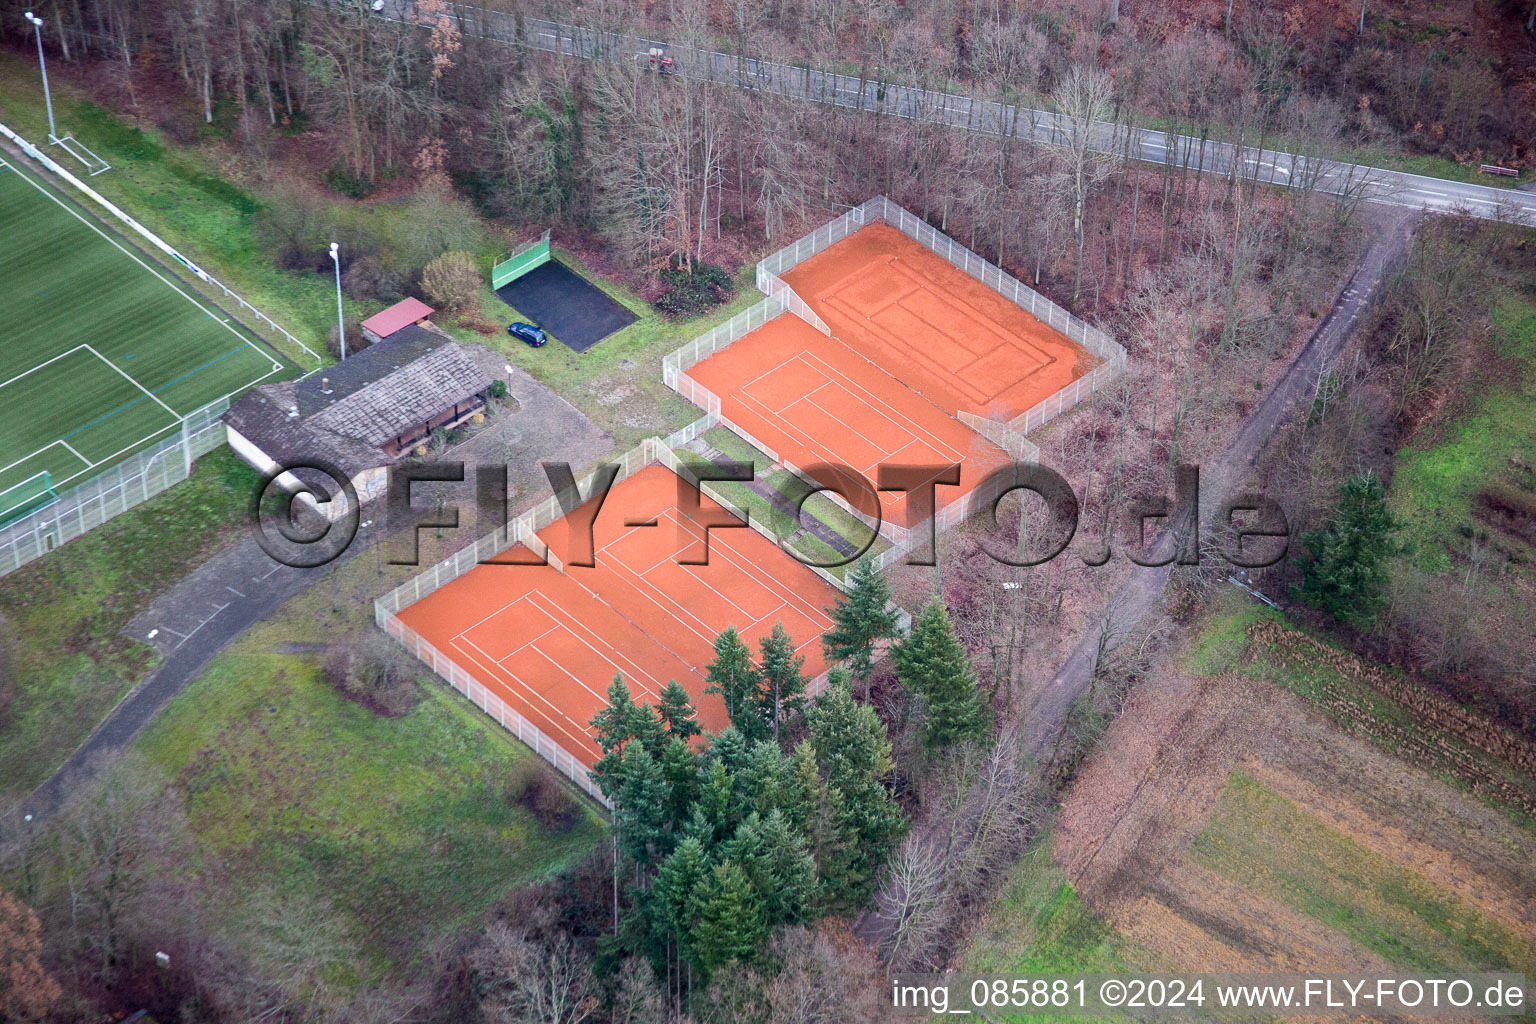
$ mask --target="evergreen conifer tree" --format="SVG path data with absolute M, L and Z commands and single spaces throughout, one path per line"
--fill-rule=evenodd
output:
M 621 674 L 616 673 L 607 690 L 607 704 L 590 719 L 601 754 L 588 775 L 610 802 L 616 799 L 622 782 L 622 748 L 633 736 L 639 713 L 631 698 L 630 692 Z
M 680 961 L 691 959 L 690 940 L 698 919 L 698 909 L 703 885 L 709 869 L 709 861 L 702 844 L 695 837 L 685 837 L 661 863 L 650 893 L 651 928 L 665 935 L 671 947 L 669 957 L 674 956 Z
M 699 901 L 698 920 L 693 931 L 691 948 L 695 961 L 708 974 L 729 962 L 750 960 L 766 932 L 760 898 L 742 868 L 731 860 L 714 865 L 703 886 Z
M 630 743 L 625 746 L 622 756 L 622 779 L 613 810 L 614 829 L 622 849 L 629 858 L 643 866 L 649 865 L 669 846 L 666 828 L 667 787 L 662 769 L 642 743 Z
M 897 647 L 895 653 L 899 677 L 904 686 L 921 697 L 927 708 L 925 743 L 933 749 L 964 740 L 979 740 L 987 736 L 989 717 L 978 692 L 976 674 L 961 643 L 955 636 L 947 613 L 941 601 L 934 597 L 914 624 L 910 633 Z
M 733 780 L 723 764 L 717 761 L 710 764 L 705 772 L 699 794 L 691 812 L 686 834 L 699 838 L 706 851 L 710 851 L 734 830 L 735 817 L 733 813 Z
M 669 829 L 680 830 L 688 820 L 701 787 L 701 773 L 699 756 L 690 743 L 675 736 L 670 739 L 662 757 L 661 766 L 668 792 L 666 814 Z
M 782 811 L 793 828 L 814 837 L 812 823 L 823 798 L 823 784 L 819 774 L 814 748 L 808 739 L 798 744 L 789 757 L 784 761 L 780 776 L 780 786 L 774 803 L 776 808 Z
M 784 760 L 778 745 L 769 740 L 761 740 L 749 749 L 747 760 L 735 774 L 733 789 L 743 797 L 745 810 L 765 814 L 775 806 L 782 783 Z
M 703 732 L 696 719 L 696 712 L 687 690 L 674 680 L 670 680 L 661 692 L 657 709 L 660 720 L 669 737 L 675 737 L 686 741 Z
M 708 667 L 706 675 L 706 692 L 720 694 L 725 702 L 730 721 L 744 737 L 750 740 L 761 738 L 767 731 L 761 715 L 758 695 L 761 679 L 757 666 L 753 662 L 750 649 L 742 640 L 734 627 L 727 627 L 714 641 L 715 658 Z
M 734 851 L 729 855 L 741 864 L 761 896 L 765 921 L 770 926 L 801 923 L 807 916 L 816 892 L 816 865 L 807 848 L 806 839 L 791 826 L 782 812 L 776 809 L 764 817 L 753 816 L 738 829 L 738 838 L 746 831 L 750 836 L 739 853 Z
M 633 706 L 630 729 L 630 739 L 644 745 L 653 758 L 659 760 L 664 752 L 668 737 L 657 708 L 645 702 Z
M 895 610 L 888 608 L 889 592 L 882 574 L 875 569 L 872 562 L 865 559 L 856 565 L 849 577 L 849 593 L 839 597 L 834 607 L 828 610 L 833 625 L 822 637 L 825 656 L 831 661 L 846 661 L 854 676 L 865 681 L 864 697 L 867 701 L 869 694 L 869 677 L 875 644 L 882 640 L 894 639 L 899 634 L 898 619 Z
M 616 673 L 608 687 L 606 705 L 596 713 L 589 723 L 592 727 L 601 752 L 605 754 L 618 750 L 632 735 L 637 712 L 628 687 L 621 673 Z
M 1303 579 L 1294 592 L 1297 599 L 1329 614 L 1336 620 L 1358 623 L 1368 622 L 1380 608 L 1386 576 L 1385 561 L 1395 548 L 1392 536 L 1399 526 L 1388 508 L 1380 479 L 1372 472 L 1352 477 L 1343 484 L 1335 512 L 1325 529 L 1304 534 L 1301 541 L 1310 556 L 1303 560 Z
M 872 708 L 853 699 L 846 684 L 838 681 L 808 711 L 811 742 L 828 791 L 828 799 L 836 805 L 834 824 L 841 853 L 836 864 L 823 864 L 823 882 L 832 901 L 849 906 L 862 905 L 872 894 L 876 873 L 906 830 L 906 819 L 883 783 L 892 769 L 891 747 L 883 726 Z
M 774 743 L 779 742 L 781 723 L 802 710 L 804 704 L 805 680 L 801 671 L 806 657 L 797 654 L 794 642 L 781 622 L 776 622 L 770 634 L 760 639 L 762 685 L 759 692 L 760 708 L 759 719 L 771 723 Z

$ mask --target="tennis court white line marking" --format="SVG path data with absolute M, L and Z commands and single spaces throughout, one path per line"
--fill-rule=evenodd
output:
M 537 642 L 550 633 L 562 628 L 560 624 L 551 620 L 552 624 L 545 631 L 514 648 L 501 658 L 493 659 L 500 666 L 508 659 L 515 656 L 522 651 L 530 647 L 536 647 Z
M 213 312 L 186 292 L 183 288 L 172 282 L 66 204 L 51 192 L 40 185 L 18 167 L 8 161 L 0 160 L 0 164 L 10 167 L 39 192 L 47 196 L 63 209 L 94 231 L 199 309 L 215 320 L 219 319 Z M 226 321 L 223 325 L 243 343 L 270 361 L 270 356 Z
M 624 668 L 578 632 L 578 628 L 594 637 L 598 635 L 576 618 L 575 614 L 538 588 L 534 588 L 527 593 L 514 598 L 492 613 L 450 638 L 450 643 L 464 642 L 474 644 L 487 658 L 500 667 L 504 661 L 528 647 L 535 646 L 538 640 L 559 629 L 564 629 L 593 649 L 593 651 L 616 668 L 621 670 L 648 694 L 659 697 L 659 688 L 645 686 L 640 677 L 655 683 L 654 677 L 616 648 L 604 641 L 605 646 L 621 659 L 628 668 Z M 539 599 L 535 607 L 555 624 L 547 630 L 500 659 L 495 659 L 465 635 L 489 620 L 509 610 L 521 602 Z
M 774 413 L 764 405 L 764 418 L 776 419 L 781 430 L 805 449 L 806 453 L 828 462 L 841 463 L 845 457 L 818 442 L 808 428 L 803 428 L 786 416 Z M 888 461 L 892 453 L 882 445 L 851 425 L 847 419 L 833 416 L 837 423 L 849 433 L 862 440 L 878 453 L 869 464 L 855 468 L 867 477 L 873 476 L 876 469 L 882 462 Z M 740 401 L 762 405 L 761 401 L 745 390 L 737 395 Z M 824 405 L 816 402 L 815 408 L 832 415 L 830 410 Z M 913 438 L 901 444 L 903 448 L 918 441 Z M 836 383 L 828 381 L 821 387 L 830 387 Z M 903 427 L 900 423 L 891 422 L 893 427 Z M 791 404 L 796 405 L 808 399 L 801 399 Z M 818 393 L 823 388 L 819 388 L 810 395 Z
M 754 404 L 762 410 L 762 415 L 771 422 L 776 422 L 782 430 L 807 448 L 811 452 L 821 455 L 824 451 L 811 436 L 808 431 L 790 423 L 783 415 L 782 410 L 776 411 L 770 407 L 762 400 L 753 395 L 749 389 L 757 380 L 736 388 L 732 395 L 740 400 Z M 790 364 L 785 363 L 768 372 L 774 373 L 787 369 Z M 838 461 L 831 452 L 825 452 L 825 457 L 830 461 Z M 825 380 L 811 394 L 832 382 Z M 798 404 L 802 399 L 796 399 L 791 405 Z
M 902 426 L 916 439 L 927 438 L 935 451 L 948 454 L 950 458 L 958 460 L 963 456 L 936 434 L 919 424 L 903 411 L 879 400 L 878 396 L 843 372 L 813 353 L 803 350 L 794 356 L 794 361 L 805 363 L 812 371 L 818 372 L 825 382 L 840 384 L 857 397 L 862 397 L 864 404 Z M 767 376 L 788 369 L 792 363 L 782 363 L 736 388 L 737 393 L 768 410 L 767 405 L 750 394 L 750 388 Z M 848 426 L 848 420 L 824 408 L 844 425 Z M 814 451 L 817 446 L 807 436 L 806 442 Z M 914 392 L 915 396 L 922 401 L 927 400 Z M 876 445 L 880 450 L 885 451 L 884 445 Z M 851 427 L 847 427 L 851 432 L 859 433 Z M 784 426 L 789 427 L 788 421 L 784 419 Z
M 761 571 L 757 563 L 733 549 L 728 541 L 712 545 L 710 558 L 712 565 L 719 559 L 735 569 L 742 578 L 750 580 L 771 597 L 778 599 L 780 608 L 796 608 L 804 615 L 814 621 L 825 618 L 825 612 L 791 588 L 782 584 L 779 578 L 765 571 Z M 669 599 L 666 604 L 651 597 L 653 604 L 665 611 L 669 602 L 705 627 L 705 631 L 693 631 L 708 642 L 720 631 L 689 610 L 683 609 L 668 597 L 665 590 L 650 582 L 647 577 L 650 572 L 675 559 L 675 553 L 641 572 L 621 558 L 613 557 L 612 564 L 619 566 L 642 581 L 652 590 Z M 745 611 L 712 584 L 704 584 L 717 595 L 721 604 L 728 606 L 745 615 Z M 675 512 L 670 510 L 665 514 L 671 522 L 676 523 Z M 604 552 L 619 540 L 604 546 Z M 680 620 L 682 615 L 674 613 Z
M 589 686 L 566 667 L 537 648 L 533 648 L 539 653 L 568 679 L 575 682 L 579 690 L 584 691 L 600 704 L 604 702 L 605 695 Z M 507 676 L 520 682 L 532 692 L 532 686 L 524 681 L 522 675 L 500 663 L 483 648 L 472 640 L 465 639 L 458 643 L 472 647 L 491 663 L 494 668 Z M 543 694 L 538 695 L 552 708 L 556 709 L 566 720 L 580 727 L 580 723 L 566 711 L 560 709 L 555 702 Z M 597 652 L 595 652 L 617 670 L 618 665 Z
M 865 428 L 857 426 L 848 417 L 839 417 L 830 404 L 822 402 L 817 397 L 822 391 L 831 388 L 842 388 L 845 396 L 854 401 L 858 399 L 840 383 L 835 381 L 829 381 L 822 387 L 817 389 L 798 401 L 795 405 L 808 404 L 829 417 L 836 419 L 849 433 L 865 441 L 868 445 L 881 453 L 875 465 L 889 461 L 894 452 L 921 442 L 920 438 L 913 436 L 893 450 L 888 448 L 868 433 Z M 884 415 L 884 410 L 871 407 L 870 412 Z
M 720 630 L 692 610 L 672 598 L 666 590 L 648 579 L 648 574 L 669 562 L 674 562 L 679 552 L 675 551 L 643 571 L 638 569 L 621 557 L 611 556 L 610 572 L 622 582 L 628 582 L 638 597 L 649 602 L 653 607 L 675 619 L 678 625 L 690 631 L 704 644 L 711 644 Z M 739 615 L 745 616 L 745 611 L 710 583 L 705 586 L 714 593 L 720 603 L 732 609 Z M 688 661 L 673 645 L 662 644 L 673 654 Z M 724 549 L 724 545 L 712 546 L 711 561 Z M 778 596 L 783 607 L 783 598 L 769 589 L 770 596 Z M 617 539 L 604 547 L 604 551 L 618 543 Z
M 835 374 L 841 378 L 850 391 L 861 392 L 865 395 L 865 403 L 877 409 L 884 405 L 876 394 L 835 368 L 812 352 L 802 352 L 802 358 L 822 366 L 824 375 L 830 379 Z M 899 408 L 892 408 L 893 414 L 911 425 L 911 433 L 917 438 L 927 437 L 929 442 L 936 451 L 948 451 L 953 458 L 959 454 L 940 437 L 919 424 Z M 929 401 L 915 392 L 912 392 L 919 401 Z M 938 410 L 943 415 L 952 419 L 948 413 Z
M 664 591 L 622 560 L 614 559 L 610 572 L 621 582 L 628 583 L 638 598 L 648 602 L 659 611 L 675 620 L 678 627 L 690 632 L 703 643 L 710 644 L 719 631 L 711 629 L 709 624 L 691 610 L 674 600 Z M 682 657 L 675 645 L 657 640 L 663 647 L 676 656 Z M 644 633 L 645 631 L 629 616 L 623 616 Z M 735 609 L 735 604 L 725 602 Z
M 461 635 L 449 642 L 455 649 L 477 663 L 490 677 L 515 693 L 519 687 L 527 692 L 525 699 L 531 710 L 542 704 L 550 710 L 544 716 L 562 732 L 573 738 L 590 742 L 591 738 L 585 727 L 546 695 L 539 692 L 520 675 L 500 662 L 472 640 Z M 659 698 L 659 682 L 604 640 L 604 646 L 623 660 L 621 664 L 583 636 L 575 627 L 590 633 L 586 626 L 558 604 L 551 604 L 543 593 L 536 590 L 503 606 L 503 610 L 534 595 L 545 599 L 540 608 L 549 612 L 558 612 L 572 620 L 563 626 L 576 639 L 587 645 L 595 655 L 618 671 L 625 672 L 625 665 L 630 668 L 625 677 L 636 685 L 642 697 Z M 519 651 L 531 646 L 600 704 L 606 700 L 606 693 L 600 693 L 534 644 L 525 644 Z M 472 647 L 481 657 L 477 658 L 465 648 Z M 561 722 L 577 727 L 574 732 Z
M 658 600 L 652 593 L 667 594 L 613 551 L 614 547 L 628 537 L 631 531 L 624 531 L 594 549 L 600 566 L 605 567 L 618 583 L 629 585 L 637 597 L 676 619 L 703 642 L 711 642 L 720 631 L 675 602 Z M 718 558 L 733 567 L 740 576 L 750 580 L 780 603 L 772 615 L 785 608 L 792 608 L 800 616 L 813 623 L 825 622 L 825 610 L 810 599 L 803 597 L 767 571 L 761 571 L 749 556 L 741 555 L 726 542 L 717 544 L 711 556 L 712 563 Z M 688 660 L 673 645 L 657 638 L 575 575 L 568 575 L 581 589 L 668 653 L 688 664 Z M 676 508 L 668 508 L 657 518 L 660 526 L 663 520 L 675 527 L 678 523 Z M 706 584 L 717 596 L 721 603 L 746 614 L 716 587 Z M 676 557 L 675 552 L 646 569 L 648 573 Z M 798 651 L 816 640 L 819 633 L 796 646 Z M 704 628 L 699 629 L 684 621 L 684 615 Z M 752 623 L 762 622 L 765 618 L 753 618 Z M 678 610 L 669 612 L 669 604 Z
M 550 729 L 561 733 L 574 740 L 591 742 L 591 736 L 584 731 L 579 734 L 572 732 L 567 723 L 573 723 L 572 719 L 546 698 L 536 692 L 529 684 L 516 674 L 499 669 L 493 662 L 487 663 L 455 641 L 453 645 L 458 653 L 488 675 L 497 684 L 505 688 L 514 700 L 522 700 L 528 712 L 522 717 L 537 716 L 543 718 Z M 491 688 L 478 678 L 474 681 L 484 689 Z M 540 704 L 547 705 L 548 710 L 540 710 Z M 499 672 L 507 678 L 497 678 Z M 490 655 L 482 653 L 487 660 Z
M 798 404 L 806 398 L 817 393 L 830 385 L 830 381 L 824 380 L 810 391 L 800 394 L 793 394 L 785 404 L 776 409 L 769 408 L 765 401 L 754 397 L 755 401 L 769 411 L 771 415 L 782 417 L 787 410 Z M 787 369 L 789 364 L 784 364 L 778 369 Z
M 520 595 L 512 599 L 474 623 L 466 627 L 457 634 L 450 638 L 450 642 L 457 639 L 490 619 L 499 615 L 508 609 L 534 595 L 542 596 L 541 592 L 536 588 L 526 594 Z
M 781 417 L 781 428 L 805 448 L 806 453 L 831 463 L 844 463 L 846 456 L 818 443 L 809 428 L 802 427 L 787 417 Z M 866 465 L 853 467 L 867 478 L 872 478 L 878 466 L 889 458 L 891 452 L 859 430 L 855 429 L 845 420 L 837 420 L 838 424 L 851 435 L 861 440 L 877 453 Z M 824 412 L 830 412 L 826 407 L 818 403 L 813 407 Z M 750 395 L 742 395 L 747 401 L 757 401 Z
M 611 655 L 623 656 L 611 644 L 603 643 L 609 654 L 567 626 L 565 631 L 575 639 L 586 645 L 594 655 L 635 685 L 635 690 L 642 699 L 649 696 L 658 696 L 658 687 L 648 673 L 643 674 L 649 679 L 650 686 L 641 680 L 641 675 L 633 662 L 624 657 L 622 664 Z M 533 649 L 558 668 L 582 690 L 589 694 L 598 707 L 606 704 L 606 693 L 575 674 L 543 648 L 533 645 Z M 629 670 L 625 671 L 624 665 L 629 665 Z
M 827 621 L 825 609 L 788 587 L 780 587 L 778 578 L 770 574 L 756 572 L 757 564 L 734 549 L 728 543 L 721 546 L 721 552 L 725 561 L 744 577 L 752 579 L 764 590 L 779 600 L 781 607 L 795 608 L 812 621 Z
M 988 402 L 1056 362 L 1058 357 L 1048 355 L 1029 339 L 1010 330 L 1002 323 L 957 294 L 957 288 L 936 277 L 930 277 L 920 271 L 908 271 L 903 267 L 896 267 L 896 272 L 909 280 L 922 279 L 922 283 L 901 298 L 932 285 L 942 300 L 974 319 L 1001 341 L 986 352 L 974 353 L 969 366 L 1005 346 L 1023 350 L 1040 364 L 1036 370 L 990 395 L 960 377 L 953 367 L 935 361 L 921 349 L 904 344 L 896 333 L 877 324 L 872 331 L 894 351 L 925 365 L 940 378 L 953 378 L 958 390 L 976 392 L 970 397 L 977 402 Z M 1059 335 L 1049 324 L 1018 306 L 1000 292 L 954 267 L 929 251 L 939 262 L 938 273 L 951 273 L 960 281 L 979 285 L 1007 305 Z M 876 259 L 842 279 L 829 290 L 820 293 L 823 302 L 831 302 L 856 324 L 862 314 L 845 299 L 838 299 L 838 294 L 853 286 L 845 283 L 880 261 Z M 864 320 L 874 323 L 871 317 L 863 316 Z M 886 265 L 896 263 L 894 256 Z M 1076 344 L 1061 335 L 1070 344 Z
M 88 466 L 91 465 L 90 460 L 86 458 L 76 449 L 65 440 L 61 438 L 57 443 L 64 445 L 68 450 Z

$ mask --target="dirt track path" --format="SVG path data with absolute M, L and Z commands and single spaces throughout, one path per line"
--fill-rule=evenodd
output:
M 1297 408 L 1310 402 L 1312 383 L 1351 337 L 1356 324 L 1401 256 L 1419 216 L 1396 208 L 1381 208 L 1375 235 L 1336 302 L 1285 373 L 1248 416 L 1230 443 L 1216 459 L 1200 468 L 1202 497 L 1230 493 L 1242 481 Z M 1023 734 L 1025 748 L 1037 757 L 1049 748 L 1061 729 L 1068 707 L 1087 687 L 1093 675 L 1100 639 L 1106 626 L 1117 631 L 1131 631 L 1156 608 L 1172 566 L 1138 569 L 1111 597 L 1096 624 L 1088 630 L 1049 682 L 1038 691 L 1026 717 L 1013 723 L 1010 731 Z M 1174 541 L 1166 532 L 1154 549 L 1163 555 Z

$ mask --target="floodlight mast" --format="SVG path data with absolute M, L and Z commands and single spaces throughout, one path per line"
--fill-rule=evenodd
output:
M 25 17 L 34 27 L 36 36 L 39 59 L 49 124 L 49 138 L 50 144 L 56 144 L 58 140 L 56 130 L 46 69 L 46 65 L 41 36 L 44 21 L 31 11 L 26 11 Z
M 339 265 L 339 243 L 331 242 L 330 247 L 330 256 L 335 266 L 336 293 L 337 297 L 339 344 L 340 358 L 343 362 L 346 357 L 344 322 Z

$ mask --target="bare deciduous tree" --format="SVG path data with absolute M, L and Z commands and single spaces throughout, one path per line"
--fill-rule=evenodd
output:
M 1075 65 L 1051 95 L 1060 113 L 1058 121 L 1061 129 L 1058 139 L 1061 145 L 1065 165 L 1064 176 L 1072 210 L 1073 233 L 1076 244 L 1076 269 L 1074 275 L 1073 302 L 1077 302 L 1081 289 L 1083 255 L 1085 244 L 1085 212 L 1090 195 L 1109 178 L 1114 166 L 1114 157 L 1104 152 L 1106 123 L 1111 115 L 1113 100 L 1113 85 L 1107 73 L 1097 68 Z
M 592 1016 L 599 1004 L 593 990 L 593 979 L 586 958 L 562 932 L 551 944 L 533 940 L 501 921 L 489 928 L 483 944 L 473 956 L 474 969 L 484 991 L 479 1005 L 489 1024 L 578 1024 Z

